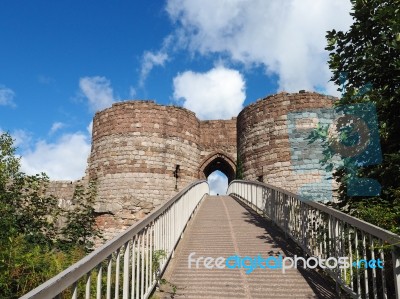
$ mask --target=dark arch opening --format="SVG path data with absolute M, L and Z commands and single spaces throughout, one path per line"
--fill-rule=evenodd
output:
M 228 183 L 235 179 L 236 173 L 236 166 L 232 160 L 228 157 L 225 155 L 220 153 L 216 153 L 216 154 L 210 156 L 203 162 L 201 167 L 200 168 L 201 176 L 205 178 L 206 178 L 212 173 L 216 171 L 220 171 L 224 174 L 225 174 L 228 179 Z

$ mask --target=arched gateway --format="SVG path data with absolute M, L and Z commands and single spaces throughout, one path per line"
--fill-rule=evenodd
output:
M 211 154 L 200 163 L 199 174 L 199 178 L 206 178 L 212 173 L 217 170 L 221 171 L 228 179 L 228 183 L 235 179 L 236 173 L 236 165 L 233 159 L 226 153 L 218 152 Z

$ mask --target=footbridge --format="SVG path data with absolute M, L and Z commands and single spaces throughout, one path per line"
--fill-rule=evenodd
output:
M 237 180 L 231 182 L 226 196 L 209 196 L 209 188 L 206 180 L 192 183 L 173 198 L 123 233 L 96 250 L 58 275 L 22 297 L 29 298 L 190 298 L 400 298 L 400 236 L 340 212 L 320 203 L 300 200 L 297 195 L 264 183 Z

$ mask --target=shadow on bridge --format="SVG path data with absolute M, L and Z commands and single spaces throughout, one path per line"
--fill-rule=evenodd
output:
M 260 215 L 239 200 L 235 200 L 244 210 L 243 215 L 244 221 L 260 228 L 260 231 L 264 230 L 263 234 L 256 236 L 258 239 L 262 240 L 273 248 L 277 248 L 278 251 L 271 250 L 265 254 L 279 256 L 279 254 L 288 257 L 292 257 L 297 256 L 304 257 L 304 252 L 294 241 L 286 236 L 272 221 L 265 218 Z M 301 262 L 298 269 L 298 270 L 302 276 L 313 290 L 315 294 L 318 294 L 318 298 L 335 298 L 335 283 L 323 274 L 311 269 L 307 269 L 303 268 Z
M 265 259 L 271 256 L 278 260 L 280 256 L 285 257 L 303 256 L 301 249 L 281 232 L 273 223 L 263 218 L 245 205 L 229 196 L 208 196 L 204 201 L 185 232 L 185 236 L 176 249 L 175 255 L 167 269 L 164 278 L 178 288 L 173 298 L 336 298 L 334 283 L 313 270 L 300 267 L 296 269 L 288 269 L 282 274 L 282 269 L 258 268 L 246 274 L 247 267 L 230 269 L 226 267 L 219 269 L 213 263 L 219 257 L 227 258 L 231 256 L 250 257 L 255 258 L 259 255 Z M 171 298 L 171 294 L 159 292 L 158 295 L 162 298 Z M 250 260 L 244 263 L 250 266 Z M 236 265 L 231 259 L 231 266 Z M 207 269 L 212 265 L 213 269 Z

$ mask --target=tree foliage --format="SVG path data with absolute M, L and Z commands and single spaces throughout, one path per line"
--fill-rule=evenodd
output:
M 328 46 L 325 48 L 330 51 L 329 64 L 333 74 L 331 80 L 341 87 L 342 97 L 336 104 L 336 108 L 340 108 L 350 104 L 365 103 L 374 103 L 376 107 L 379 126 L 380 140 L 383 157 L 383 161 L 379 165 L 363 167 L 357 171 L 357 176 L 376 179 L 381 185 L 382 191 L 379 197 L 349 197 L 346 193 L 348 170 L 344 167 L 339 168 L 335 174 L 335 179 L 341 183 L 340 192 L 341 202 L 339 208 L 380 226 L 398 233 L 400 232 L 400 110 L 400 0 L 352 0 L 352 15 L 354 22 L 347 32 L 332 30 L 327 33 Z
M 26 175 L 20 171 L 20 166 L 19 159 L 15 155 L 15 149 L 12 144 L 13 140 L 9 134 L 2 134 L 0 137 L 0 207 L 1 218 L 0 225 L 0 237 L 2 240 L 14 237 L 19 234 L 23 234 L 28 242 L 41 245 L 45 244 L 50 245 L 54 243 L 56 236 L 56 229 L 54 225 L 54 221 L 58 216 L 60 212 L 57 206 L 57 200 L 52 196 L 45 195 L 45 188 L 48 178 L 44 173 L 32 176 Z
M 97 186 L 95 181 L 90 181 L 87 189 L 80 185 L 76 187 L 73 198 L 73 209 L 68 212 L 66 216 L 66 225 L 61 230 L 63 240 L 62 245 L 66 248 L 72 248 L 76 246 L 82 247 L 86 252 L 92 251 L 95 238 L 102 238 L 102 235 L 96 226 L 95 215 L 95 211 L 93 207 L 95 198 L 97 193 Z
M 15 154 L 12 137 L 7 133 L 2 133 L 0 137 L 0 288 L 0 298 L 17 298 L 58 273 L 92 249 L 94 239 L 101 235 L 95 224 L 95 217 L 93 203 L 96 193 L 96 183 L 92 181 L 87 189 L 82 186 L 77 186 L 74 196 L 72 209 L 64 210 L 58 206 L 58 200 L 53 196 L 46 194 L 46 186 L 50 180 L 44 173 L 37 175 L 27 175 L 20 171 L 20 160 Z M 64 219 L 64 226 L 59 226 L 60 219 Z
M 237 160 L 236 175 L 236 179 L 241 180 L 242 180 L 244 176 L 243 171 L 243 164 L 241 156 L 238 151 L 237 153 Z

